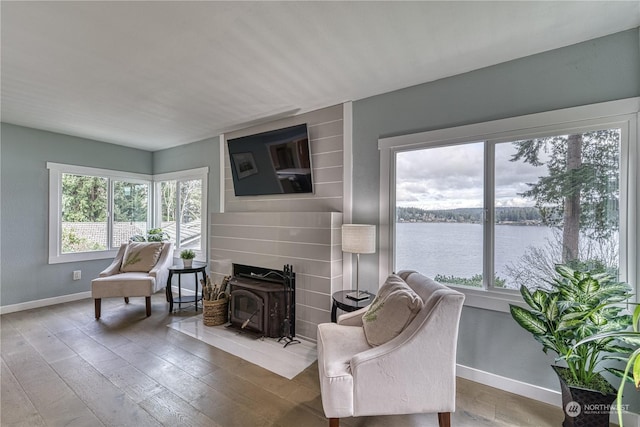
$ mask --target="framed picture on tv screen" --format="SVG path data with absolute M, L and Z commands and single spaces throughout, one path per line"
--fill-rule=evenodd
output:
M 236 153 L 232 154 L 234 161 L 235 166 L 238 179 L 242 179 L 247 177 L 259 173 L 256 165 L 255 160 L 251 152 L 246 152 L 244 153 Z

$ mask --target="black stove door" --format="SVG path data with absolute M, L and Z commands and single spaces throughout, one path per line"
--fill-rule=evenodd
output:
M 231 291 L 230 298 L 231 307 L 230 312 L 232 325 L 238 328 L 265 334 L 264 309 L 264 301 L 262 297 L 252 292 L 241 289 Z

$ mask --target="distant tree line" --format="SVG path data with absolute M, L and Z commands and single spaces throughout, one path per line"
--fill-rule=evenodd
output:
M 466 208 L 435 210 L 429 210 L 413 207 L 396 207 L 396 222 L 447 222 L 470 223 L 481 223 L 483 219 L 483 209 L 479 208 Z M 519 223 L 542 224 L 542 217 L 538 208 L 532 207 L 496 207 L 495 212 L 496 223 Z

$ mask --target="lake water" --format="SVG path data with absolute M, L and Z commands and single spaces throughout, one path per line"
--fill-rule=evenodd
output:
M 470 277 L 477 274 L 482 274 L 482 225 L 463 223 L 397 223 L 396 228 L 396 271 L 407 269 L 416 270 L 429 277 L 433 277 L 437 274 L 450 275 L 461 277 Z M 495 266 L 497 276 L 505 278 L 504 266 L 519 259 L 529 246 L 544 246 L 547 239 L 553 238 L 552 228 L 541 226 L 495 225 Z

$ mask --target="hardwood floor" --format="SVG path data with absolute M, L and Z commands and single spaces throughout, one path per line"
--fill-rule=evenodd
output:
M 125 307 L 123 299 L 104 299 L 101 320 L 95 321 L 93 300 L 85 300 L 3 315 L 0 319 L 1 341 L 1 387 L 0 422 L 1 426 L 212 426 L 253 427 L 265 426 L 302 427 L 329 426 L 322 411 L 316 362 L 291 381 L 167 327 L 168 323 L 195 315 L 192 309 L 169 315 L 164 295 L 161 291 L 152 297 L 152 317 L 145 317 L 145 298 L 133 298 Z M 461 427 L 490 426 L 560 426 L 563 418 L 561 409 L 464 380 L 458 379 L 457 411 L 452 417 L 452 425 Z M 437 426 L 437 414 L 348 418 L 340 421 L 346 427 L 424 427 Z

